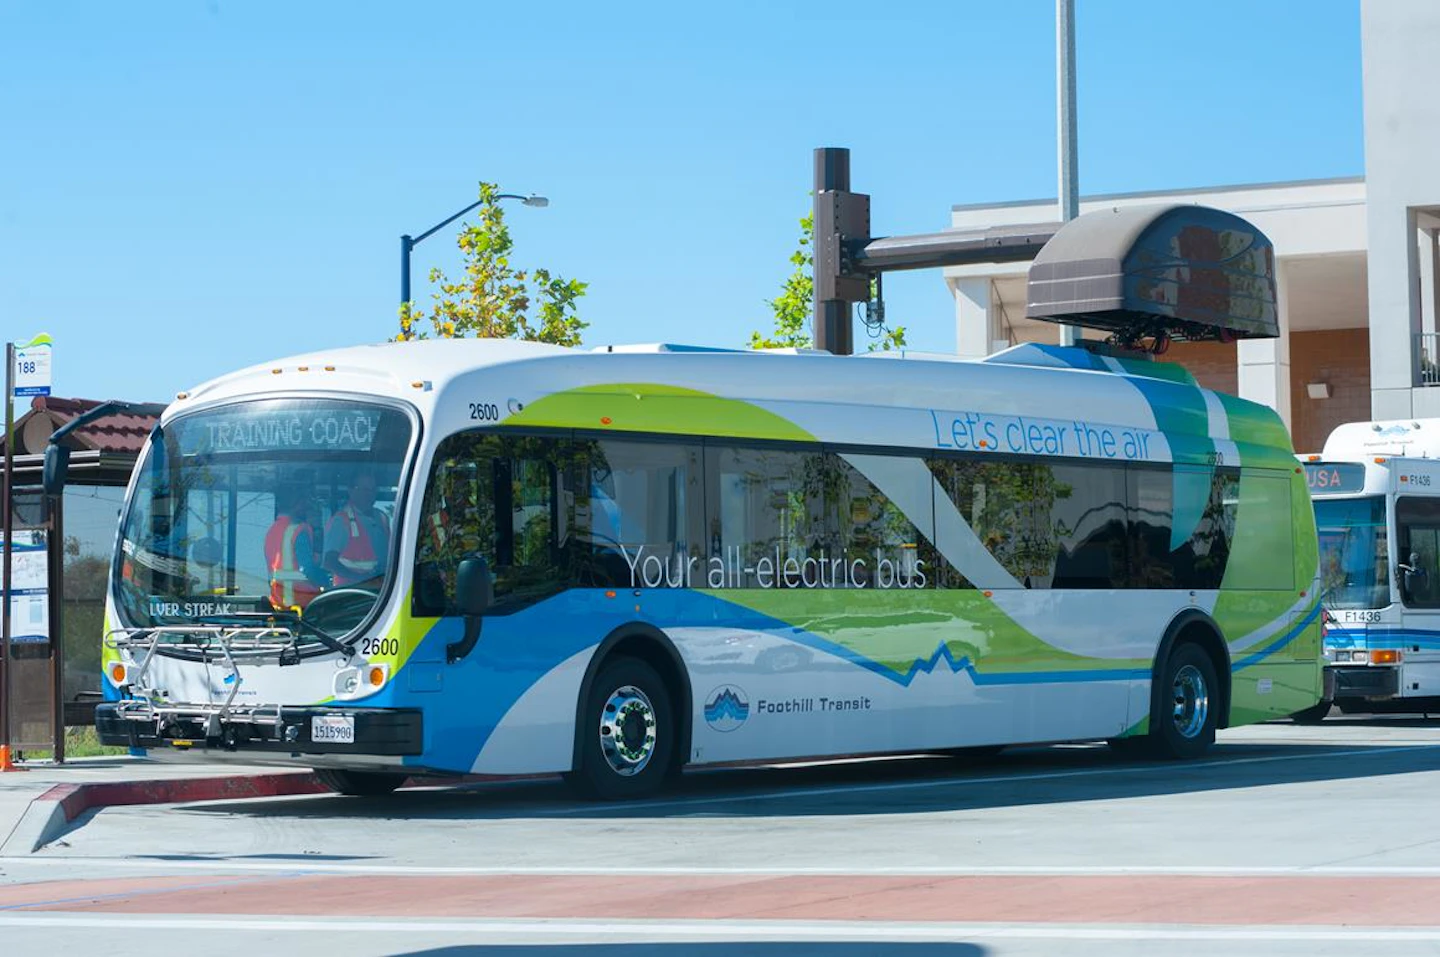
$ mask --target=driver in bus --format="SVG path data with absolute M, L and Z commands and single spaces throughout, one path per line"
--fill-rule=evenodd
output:
M 333 574 L 335 587 L 352 587 L 369 583 L 378 584 L 384 573 L 384 563 L 389 552 L 390 528 L 386 515 L 375 507 L 376 480 L 373 472 L 367 470 L 356 473 L 349 486 L 346 504 L 332 515 L 325 529 L 325 554 L 323 565 Z
M 280 513 L 265 535 L 264 547 L 269 575 L 271 604 L 278 609 L 297 608 L 303 611 L 323 589 L 333 584 L 332 576 L 319 565 L 312 516 L 313 504 L 304 488 L 289 488 L 282 493 Z

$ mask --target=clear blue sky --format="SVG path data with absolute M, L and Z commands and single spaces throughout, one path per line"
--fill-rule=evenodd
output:
M 872 193 L 875 235 L 943 229 L 951 205 L 1056 195 L 1053 0 L 936 0 L 932 2 L 530 3 L 28 2 L 0 6 L 0 92 L 6 136 L 0 156 L 0 339 L 53 334 L 57 394 L 163 400 L 210 375 L 301 350 L 382 340 L 394 332 L 400 233 L 419 233 L 473 200 L 477 180 L 551 197 L 549 209 L 511 208 L 520 264 L 540 264 L 591 283 L 582 307 L 587 343 L 664 340 L 738 346 L 769 319 L 766 303 L 779 289 L 808 199 L 814 146 L 850 146 L 855 189 Z M 1363 172 L 1358 0 L 1077 0 L 1081 192 L 1085 194 L 1354 175 Z M 938 271 L 887 278 L 888 317 L 907 326 L 916 349 L 954 349 L 953 306 Z M 447 230 L 416 250 L 417 299 L 431 264 L 454 270 L 459 260 Z

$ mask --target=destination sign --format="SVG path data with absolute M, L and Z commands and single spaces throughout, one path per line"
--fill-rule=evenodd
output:
M 307 406 L 298 407 L 266 408 L 218 412 L 183 422 L 179 442 L 183 454 L 210 452 L 337 451 L 370 451 L 378 440 L 383 414 L 379 409 Z
M 1365 468 L 1363 464 L 1349 463 L 1305 463 L 1304 467 L 1308 485 L 1311 493 L 1358 493 L 1364 491 L 1365 477 Z

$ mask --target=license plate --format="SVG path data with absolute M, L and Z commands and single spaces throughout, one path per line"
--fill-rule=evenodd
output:
M 317 743 L 323 742 L 353 744 L 355 740 L 355 732 L 354 717 L 349 715 L 312 715 L 311 740 Z

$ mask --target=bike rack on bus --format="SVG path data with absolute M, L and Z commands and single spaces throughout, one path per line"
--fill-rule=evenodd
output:
M 118 717 L 159 727 L 175 721 L 203 721 L 207 736 L 218 736 L 225 722 L 279 727 L 281 720 L 280 704 L 235 705 L 235 700 L 244 682 L 240 661 L 295 655 L 298 636 L 285 626 L 161 626 L 153 628 L 116 628 L 105 634 L 104 647 L 122 653 L 139 666 L 125 677 L 130 696 L 115 703 Z M 227 671 L 226 682 L 232 686 L 223 703 L 167 702 L 162 691 L 144 683 L 157 654 L 167 647 L 198 653 L 203 664 L 222 663 Z

